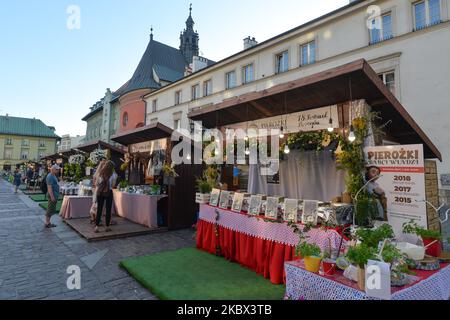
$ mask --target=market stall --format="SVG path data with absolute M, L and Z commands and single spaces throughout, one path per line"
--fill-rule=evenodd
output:
M 259 136 L 245 137 L 245 154 L 249 160 L 250 150 L 268 149 L 273 158 L 250 165 L 219 165 L 209 168 L 215 171 L 212 193 L 197 195 L 197 200 L 201 203 L 197 237 L 197 247 L 243 264 L 277 283 L 283 282 L 283 266 L 286 262 L 300 258 L 308 271 L 316 274 L 321 270 L 335 269 L 339 261 L 343 270 L 352 265 L 357 276 L 352 281 L 360 281 L 369 261 L 388 262 L 393 282 L 402 284 L 406 278 L 405 273 L 420 267 L 412 262 L 429 264 L 440 269 L 437 258 L 430 257 L 427 236 L 417 237 L 408 241 L 401 235 L 422 232 L 435 238 L 433 245 L 441 246 L 442 242 L 432 230 L 427 230 L 427 209 L 417 203 L 426 200 L 424 159 L 441 159 L 441 154 L 365 60 L 359 60 L 345 65 L 258 92 L 254 92 L 230 99 L 218 104 L 191 111 L 189 118 L 194 121 L 201 121 L 205 127 L 218 129 L 223 132 L 229 129 L 279 129 L 278 134 L 267 136 L 265 143 Z M 279 165 L 277 173 L 263 174 L 264 169 L 275 162 Z M 400 221 L 407 225 L 408 217 L 420 224 L 402 231 Z M 425 253 L 411 259 L 410 246 Z M 270 149 L 272 140 L 279 139 L 281 144 L 279 150 Z M 384 190 L 380 190 L 382 175 L 392 186 L 385 184 Z M 289 277 L 287 286 L 295 286 L 296 279 Z M 400 149 L 391 153 L 393 143 Z M 241 171 L 247 173 L 245 177 L 240 176 Z M 415 177 L 412 172 L 422 176 Z
M 108 152 L 108 159 L 112 161 L 115 165 L 115 170 L 117 174 L 121 177 L 123 177 L 123 174 L 120 168 L 123 162 L 123 159 L 125 152 L 123 148 L 112 145 L 103 141 L 99 140 L 100 141 L 95 141 L 84 144 L 75 148 L 77 150 L 89 155 L 98 151 Z
M 136 221 L 154 226 L 156 216 L 158 221 L 158 226 L 170 229 L 176 229 L 190 227 L 195 221 L 197 207 L 194 200 L 195 194 L 195 176 L 200 174 L 198 166 L 182 164 L 178 165 L 172 165 L 171 156 L 172 147 L 180 141 L 171 141 L 173 130 L 159 123 L 155 123 L 144 127 L 138 128 L 115 136 L 111 139 L 129 148 L 122 169 L 125 173 L 127 179 L 120 185 L 119 190 L 115 192 L 114 199 L 119 215 Z

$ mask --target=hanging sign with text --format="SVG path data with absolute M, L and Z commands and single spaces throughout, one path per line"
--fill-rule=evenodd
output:
M 379 170 L 380 177 L 369 183 L 369 187 L 378 194 L 382 194 L 386 199 L 388 220 L 394 229 L 397 235 L 401 234 L 402 227 L 403 223 L 408 222 L 413 219 L 421 226 L 427 228 L 427 224 L 426 205 L 424 201 L 426 199 L 425 186 L 425 171 L 423 145 L 398 145 L 394 146 L 389 146 L 369 147 L 365 148 L 365 157 L 369 180 L 376 175 L 377 170 Z
M 337 105 L 331 106 L 294 113 L 286 115 L 274 117 L 270 117 L 249 122 L 248 127 L 251 129 L 265 129 L 267 130 L 284 128 L 285 133 L 292 133 L 324 130 L 330 127 L 330 117 L 333 121 L 333 128 L 339 128 L 339 122 Z M 247 123 L 234 124 L 226 127 L 230 129 L 241 129 L 245 130 L 247 128 Z

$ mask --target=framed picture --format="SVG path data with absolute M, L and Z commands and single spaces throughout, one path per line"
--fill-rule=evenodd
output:
M 284 213 L 284 218 L 283 216 L 284 221 L 287 221 L 296 223 L 298 222 L 298 218 L 299 200 L 297 199 L 285 199 L 284 206 L 285 204 Z
M 212 206 L 218 206 L 219 203 L 219 199 L 221 191 L 220 189 L 213 189 L 211 193 L 210 204 Z
M 263 200 L 261 195 L 252 195 L 250 199 L 249 209 L 248 213 L 251 215 L 260 215 L 262 200 Z
M 233 198 L 232 211 L 240 213 L 242 210 L 244 199 L 244 194 L 242 193 L 235 193 Z
M 267 200 L 265 215 L 267 218 L 276 219 L 278 218 L 278 208 L 280 200 L 280 198 L 276 197 L 268 197 Z
M 229 191 L 221 191 L 220 196 L 219 207 L 223 209 L 228 209 L 229 205 L 230 193 Z
M 306 200 L 303 202 L 303 206 L 302 223 L 304 224 L 308 224 L 317 225 L 318 215 L 318 206 L 319 202 L 317 201 Z

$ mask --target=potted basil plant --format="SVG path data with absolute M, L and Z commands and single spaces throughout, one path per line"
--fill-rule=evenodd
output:
M 443 238 L 440 232 L 426 229 L 420 226 L 413 220 L 403 224 L 403 233 L 408 234 L 414 234 L 422 238 L 423 243 L 426 250 L 426 254 L 435 257 L 440 257 L 442 253 L 442 240 Z
M 365 267 L 369 259 L 370 260 L 376 260 L 377 253 L 377 249 L 371 247 L 364 244 L 360 244 L 349 248 L 346 257 L 350 262 L 358 268 L 358 285 L 361 290 L 365 291 Z
M 210 198 L 212 189 L 212 183 L 206 180 L 201 179 L 197 179 L 197 187 L 198 191 L 196 194 L 196 203 L 201 204 L 207 204 L 210 202 Z
M 296 255 L 298 256 L 300 255 L 304 260 L 306 270 L 314 273 L 318 273 L 320 269 L 321 259 L 322 261 L 321 252 L 321 248 L 316 244 L 311 244 L 303 240 L 296 248 Z

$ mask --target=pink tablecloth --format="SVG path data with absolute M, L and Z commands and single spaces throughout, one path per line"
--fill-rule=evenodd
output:
M 60 216 L 64 219 L 69 219 L 88 218 L 90 215 L 90 211 L 92 204 L 92 196 L 85 197 L 73 196 L 65 196 L 63 200 L 62 206 L 60 212 Z
M 167 196 L 162 195 L 160 196 L 154 196 L 134 194 L 127 193 L 114 190 L 114 201 L 116 208 L 118 216 L 125 218 L 133 222 L 152 228 L 158 228 L 157 217 L 157 204 L 160 199 Z

